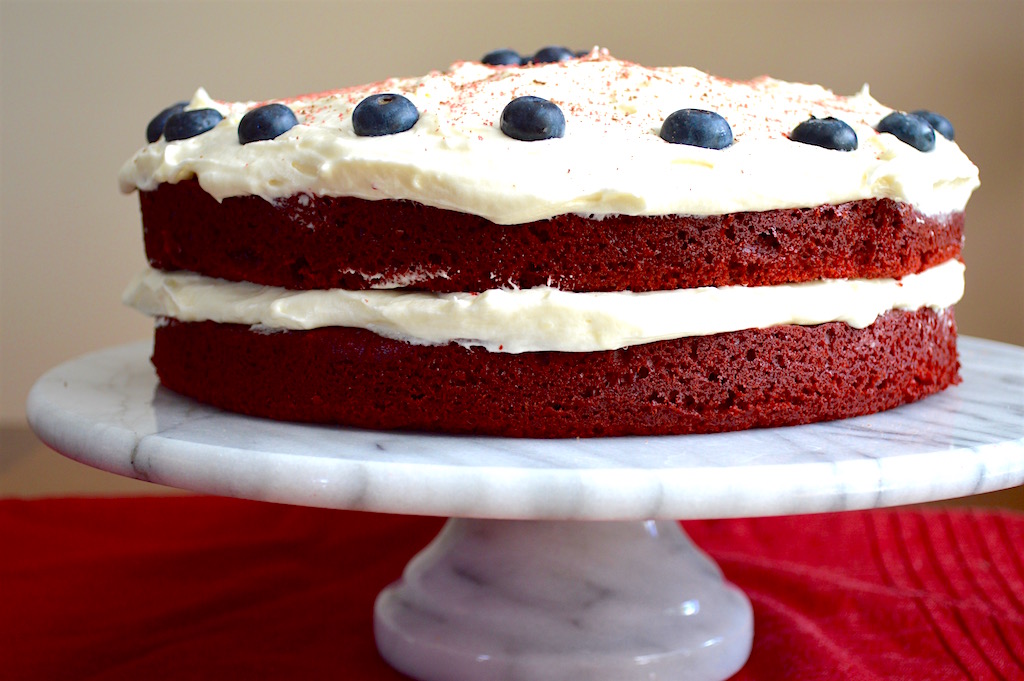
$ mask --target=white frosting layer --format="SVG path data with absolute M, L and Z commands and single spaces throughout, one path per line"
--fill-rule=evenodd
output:
M 379 199 L 409 199 L 440 208 L 475 214 L 506 225 L 571 213 L 602 215 L 719 214 L 838 203 L 869 198 L 890 198 L 911 204 L 928 216 L 961 211 L 978 183 L 978 170 L 955 144 L 938 135 L 935 149 L 925 154 L 872 127 L 892 110 L 876 102 L 866 90 L 847 99 L 817 86 L 782 82 L 765 77 L 744 83 L 719 79 L 690 68 L 648 68 L 615 59 L 597 49 L 586 59 L 519 68 L 495 68 L 465 61 L 421 78 L 397 79 L 283 101 L 294 109 L 301 124 L 277 139 L 242 145 L 237 141 L 237 121 L 256 104 L 215 102 L 200 88 L 189 108 L 216 107 L 226 118 L 212 130 L 194 138 L 168 143 L 162 139 L 143 148 L 122 168 L 119 179 L 123 191 L 155 189 L 158 184 L 194 177 L 215 198 L 253 194 L 270 200 L 299 193 Z M 533 142 L 510 140 L 497 128 L 501 111 L 512 98 L 524 95 L 540 96 L 559 104 L 567 120 L 565 138 Z M 716 110 L 730 122 L 736 143 L 719 151 L 666 143 L 657 135 L 665 116 L 682 107 Z M 383 92 L 404 93 L 421 111 L 419 122 L 408 132 L 382 137 L 357 137 L 352 130 L 351 111 L 366 95 Z M 788 132 L 811 116 L 841 118 L 859 135 L 858 151 L 834 151 L 789 141 Z
M 779 286 L 702 288 L 637 293 L 629 292 L 576 293 L 545 287 L 526 289 L 492 289 L 479 294 L 418 292 L 398 290 L 349 291 L 340 289 L 300 291 L 219 280 L 185 272 L 167 273 L 149 268 L 140 274 L 125 293 L 124 302 L 147 314 L 189 322 L 204 321 L 252 325 L 270 330 L 299 330 L 333 326 L 365 328 L 384 336 L 418 344 L 458 343 L 499 352 L 556 351 L 583 352 L 615 349 L 654 341 L 787 324 L 813 325 L 837 320 L 861 329 L 889 310 L 943 309 L 959 301 L 964 291 L 964 266 L 952 260 L 918 274 L 896 279 L 824 280 Z

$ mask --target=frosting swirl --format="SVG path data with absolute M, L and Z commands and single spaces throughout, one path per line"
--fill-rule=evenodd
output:
M 300 123 L 276 139 L 243 145 L 237 141 L 237 122 L 257 103 L 214 101 L 200 88 L 186 109 L 215 108 L 225 119 L 205 134 L 169 143 L 162 138 L 141 149 L 123 167 L 118 178 L 122 191 L 143 190 L 193 177 L 216 199 L 252 194 L 271 200 L 302 193 L 375 199 L 407 199 L 440 208 L 475 214 L 501 224 L 522 223 L 568 213 L 591 215 L 708 215 L 832 204 L 868 198 L 890 198 L 911 204 L 927 216 L 961 211 L 978 183 L 978 171 L 956 144 L 939 135 L 933 152 L 924 153 L 873 127 L 892 110 L 872 99 L 866 87 L 852 97 L 841 97 L 819 86 L 783 82 L 765 77 L 746 82 L 723 80 L 688 67 L 650 68 L 616 59 L 597 47 L 584 59 L 522 67 L 494 67 L 462 61 L 444 71 L 278 101 L 294 109 Z M 531 94 L 555 102 L 565 114 L 566 128 L 562 138 L 525 143 L 505 136 L 497 126 L 502 109 L 512 98 Z M 663 119 L 680 108 L 711 109 L 725 118 L 733 130 L 734 144 L 718 151 L 668 143 L 658 136 Z M 411 130 L 393 135 L 360 138 L 352 129 L 351 112 L 367 95 L 383 92 L 400 93 L 415 104 L 421 115 Z M 860 143 L 855 151 L 839 152 L 795 142 L 787 137 L 795 126 L 811 117 L 836 117 L 854 128 Z

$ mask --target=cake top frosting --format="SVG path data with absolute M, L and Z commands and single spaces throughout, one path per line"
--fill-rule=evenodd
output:
M 295 115 L 272 139 L 260 139 L 259 124 L 242 116 L 269 103 L 215 101 L 200 88 L 184 110 L 211 109 L 207 131 L 180 139 L 167 132 L 137 152 L 121 169 L 119 180 L 122 191 L 145 190 L 195 177 L 206 192 L 218 199 L 251 194 L 271 200 L 297 194 L 412 200 L 436 207 L 479 215 L 499 224 L 521 223 L 568 213 L 646 215 L 684 214 L 703 215 L 821 205 L 870 198 L 890 198 L 911 204 L 924 214 L 935 215 L 962 210 L 978 182 L 978 172 L 956 143 L 937 133 L 932 150 L 922 151 L 891 132 L 878 132 L 879 123 L 894 111 L 872 99 L 866 86 L 854 97 L 837 96 L 825 88 L 762 77 L 744 82 L 721 79 L 687 67 L 651 68 L 616 59 L 598 47 L 584 57 L 554 63 L 498 67 L 460 61 L 446 70 L 272 102 L 284 105 L 266 113 Z M 511 101 L 528 95 L 553 103 L 564 119 L 563 135 L 535 141 L 517 139 L 501 128 L 502 113 Z M 400 95 L 415 107 L 411 127 L 392 134 L 357 134 L 352 112 L 365 98 L 382 94 Z M 667 117 L 684 108 L 711 112 L 726 122 L 732 137 L 722 149 L 669 142 Z M 844 151 L 795 141 L 794 129 L 807 120 L 832 118 L 855 134 L 855 149 Z

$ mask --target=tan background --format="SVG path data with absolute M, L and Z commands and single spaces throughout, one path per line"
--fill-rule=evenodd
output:
M 24 399 L 33 381 L 52 365 L 94 349 L 149 337 L 150 321 L 119 305 L 121 288 L 144 263 L 136 199 L 118 194 L 115 178 L 119 165 L 144 143 L 144 126 L 160 108 L 189 96 L 199 84 L 221 99 L 261 99 L 299 94 L 400 75 L 415 75 L 507 45 L 527 53 L 550 43 L 582 48 L 601 43 L 619 57 L 651 65 L 691 64 L 722 76 L 743 79 L 766 73 L 783 79 L 818 82 L 841 93 L 854 93 L 866 81 L 879 101 L 901 109 L 929 108 L 947 115 L 956 126 L 957 140 L 981 169 L 982 183 L 968 210 L 968 293 L 957 309 L 961 332 L 1024 345 L 1024 17 L 1024 2 L 459 2 L 295 2 L 3 2 L 0 6 L 0 357 L 0 422 L 8 452 L 24 423 Z

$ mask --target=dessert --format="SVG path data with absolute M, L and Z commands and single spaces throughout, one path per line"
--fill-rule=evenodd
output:
M 929 395 L 959 381 L 953 304 L 962 296 L 964 207 L 978 183 L 978 171 L 954 142 L 950 123 L 932 112 L 897 113 L 862 92 L 842 98 L 821 87 L 772 80 L 728 81 L 688 68 L 649 68 L 620 60 L 597 48 L 586 55 L 544 64 L 457 62 L 449 70 L 267 103 L 215 101 L 204 92 L 159 114 L 147 131 L 148 144 L 121 168 L 121 189 L 139 191 L 148 267 L 125 293 L 126 302 L 157 318 L 153 362 L 164 386 L 215 406 L 264 417 L 368 427 L 535 437 L 692 433 L 795 424 L 872 413 Z

